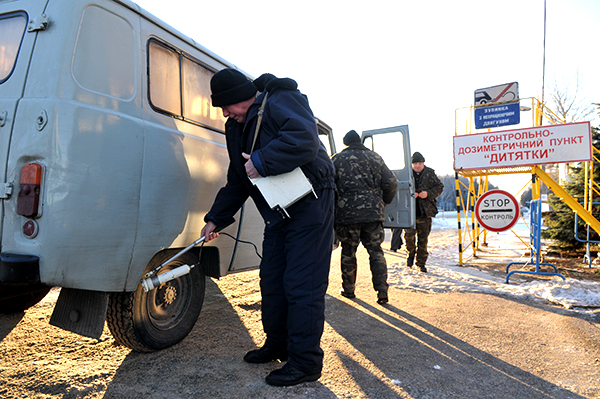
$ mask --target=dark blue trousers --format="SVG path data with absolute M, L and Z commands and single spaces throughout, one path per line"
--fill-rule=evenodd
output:
M 272 227 L 265 227 L 263 246 L 263 257 L 260 268 L 260 283 L 262 298 L 262 317 L 263 327 L 267 337 L 266 346 L 276 348 L 287 345 L 289 355 L 288 364 L 304 372 L 314 372 L 321 371 L 323 363 L 323 352 L 319 344 L 324 329 L 325 309 L 325 295 L 327 290 L 333 239 L 334 203 L 334 191 L 330 189 L 317 191 L 318 199 L 311 195 L 288 209 L 291 218 L 283 221 Z
M 402 234 L 403 229 L 397 228 L 391 229 L 392 231 L 391 245 L 390 248 L 392 250 L 398 250 L 402 247 L 403 243 Z

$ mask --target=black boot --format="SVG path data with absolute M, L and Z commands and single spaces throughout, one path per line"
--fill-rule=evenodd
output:
M 281 368 L 273 371 L 264 379 L 268 384 L 274 386 L 290 386 L 299 384 L 305 382 L 317 381 L 321 376 L 321 372 L 308 373 L 301 371 L 287 363 Z
M 244 361 L 255 364 L 266 363 L 276 360 L 286 361 L 288 358 L 288 354 L 287 349 L 277 349 L 269 348 L 264 346 L 258 349 L 250 351 L 243 357 Z
M 385 304 L 389 302 L 388 295 L 386 291 L 379 291 L 377 297 L 378 295 L 377 303 L 381 305 Z

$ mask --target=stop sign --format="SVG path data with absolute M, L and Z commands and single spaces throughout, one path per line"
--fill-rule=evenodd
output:
M 475 209 L 476 217 L 481 226 L 488 230 L 496 232 L 504 231 L 513 227 L 518 220 L 519 212 L 519 207 L 517 201 L 514 196 L 507 192 L 502 190 L 490 190 L 481 196 L 477 201 Z

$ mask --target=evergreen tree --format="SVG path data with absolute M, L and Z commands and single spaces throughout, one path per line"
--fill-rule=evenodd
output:
M 525 207 L 529 207 L 532 199 L 532 188 L 530 184 L 529 187 L 521 194 L 520 201 L 520 206 L 521 208 Z
M 437 199 L 438 207 L 445 210 L 456 210 L 456 186 L 455 175 L 443 175 L 438 177 L 443 184 L 444 188 L 442 194 Z M 462 184 L 460 184 L 460 191 L 462 195 L 462 198 L 468 205 L 470 200 L 468 186 L 469 188 L 470 183 L 468 178 L 460 176 L 459 179 Z M 479 193 L 479 179 L 474 179 L 474 187 L 475 193 Z M 488 190 L 497 189 L 495 185 L 490 182 L 488 185 Z
M 547 196 L 551 210 L 544 215 L 546 230 L 542 230 L 542 237 L 554 240 L 558 246 L 567 249 L 575 249 L 583 247 L 584 244 L 575 239 L 574 232 L 575 215 L 573 210 L 555 194 L 552 193 Z M 578 167 L 573 168 L 570 175 L 571 181 L 563 187 L 574 199 L 580 203 L 584 202 L 585 176 L 585 172 L 583 163 L 579 163 Z M 594 127 L 592 130 L 592 144 L 595 148 L 600 149 L 600 130 Z M 580 239 L 586 238 L 586 224 L 579 216 L 578 233 Z M 600 163 L 594 160 L 593 170 L 594 172 L 594 181 L 600 184 Z M 600 218 L 597 213 L 600 207 L 596 204 L 593 211 L 596 218 Z M 598 241 L 598 235 L 594 233 L 589 236 L 591 240 Z M 599 202 L 598 194 L 594 192 L 594 202 Z
M 440 181 L 443 183 L 444 187 L 442 194 L 437 198 L 438 207 L 446 211 L 456 210 L 456 195 L 455 180 L 455 176 L 449 174 L 447 175 L 439 176 Z

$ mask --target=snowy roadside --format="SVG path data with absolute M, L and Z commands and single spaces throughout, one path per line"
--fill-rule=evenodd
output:
M 592 313 L 591 308 L 600 308 L 600 283 L 569 278 L 564 281 L 559 277 L 540 278 L 533 281 L 525 280 L 518 274 L 511 275 L 510 284 L 506 284 L 505 274 L 494 275 L 477 269 L 458 265 L 458 256 L 457 221 L 455 212 L 446 212 L 434 219 L 428 247 L 430 253 L 427 265 L 428 273 L 424 274 L 413 268 L 407 268 L 404 261 L 405 255 L 404 246 L 398 253 L 388 257 L 389 283 L 394 286 L 424 292 L 462 292 L 500 294 L 526 299 L 542 299 L 574 311 Z M 523 221 L 519 220 L 512 232 L 492 233 L 487 236 L 488 247 L 486 251 L 494 252 L 493 264 L 498 264 L 496 271 L 504 271 L 510 262 L 528 262 L 530 257 L 522 255 L 528 250 L 517 236 L 529 243 L 529 229 Z M 510 271 L 519 269 L 511 267 Z M 466 252 L 465 257 L 471 254 Z

